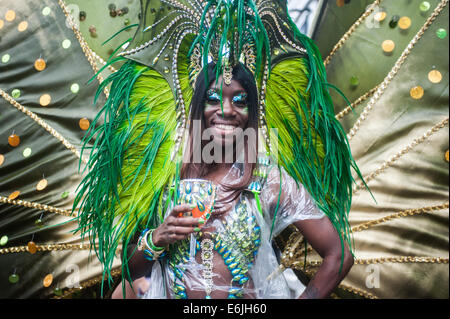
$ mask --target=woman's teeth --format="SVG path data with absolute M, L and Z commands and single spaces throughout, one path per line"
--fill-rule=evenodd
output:
M 236 127 L 232 125 L 219 124 L 215 124 L 215 127 L 219 128 L 219 129 L 227 131 L 231 131 L 235 129 Z

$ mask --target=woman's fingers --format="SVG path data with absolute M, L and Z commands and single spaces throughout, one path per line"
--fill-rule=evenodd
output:
M 181 214 L 183 214 L 192 211 L 195 207 L 197 205 L 193 204 L 185 204 L 181 205 L 178 205 L 173 208 L 170 214 L 172 216 L 177 217 Z

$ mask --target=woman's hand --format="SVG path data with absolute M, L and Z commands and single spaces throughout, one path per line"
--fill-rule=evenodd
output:
M 190 234 L 200 231 L 201 224 L 199 223 L 200 219 L 191 217 L 177 217 L 181 214 L 192 211 L 195 206 L 196 205 L 187 204 L 183 205 L 175 206 L 172 210 L 169 215 L 161 225 L 153 232 L 153 236 L 152 240 L 154 245 L 158 247 L 164 247 L 175 242 L 187 239 Z

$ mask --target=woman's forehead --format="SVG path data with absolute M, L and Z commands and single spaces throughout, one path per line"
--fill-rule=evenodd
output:
M 234 94 L 243 92 L 247 92 L 246 91 L 241 84 L 237 81 L 233 79 L 230 85 L 226 85 L 222 80 L 222 76 L 220 76 L 218 80 L 213 82 L 209 88 L 209 89 L 216 90 L 220 90 L 222 89 L 224 95 L 229 94 Z

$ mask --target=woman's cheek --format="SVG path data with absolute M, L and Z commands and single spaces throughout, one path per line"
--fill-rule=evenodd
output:
M 249 114 L 249 110 L 248 106 L 246 107 L 244 107 L 241 111 L 242 114 L 248 116 Z
M 215 106 L 211 104 L 207 103 L 206 103 L 204 108 L 204 112 L 208 112 L 214 109 Z

